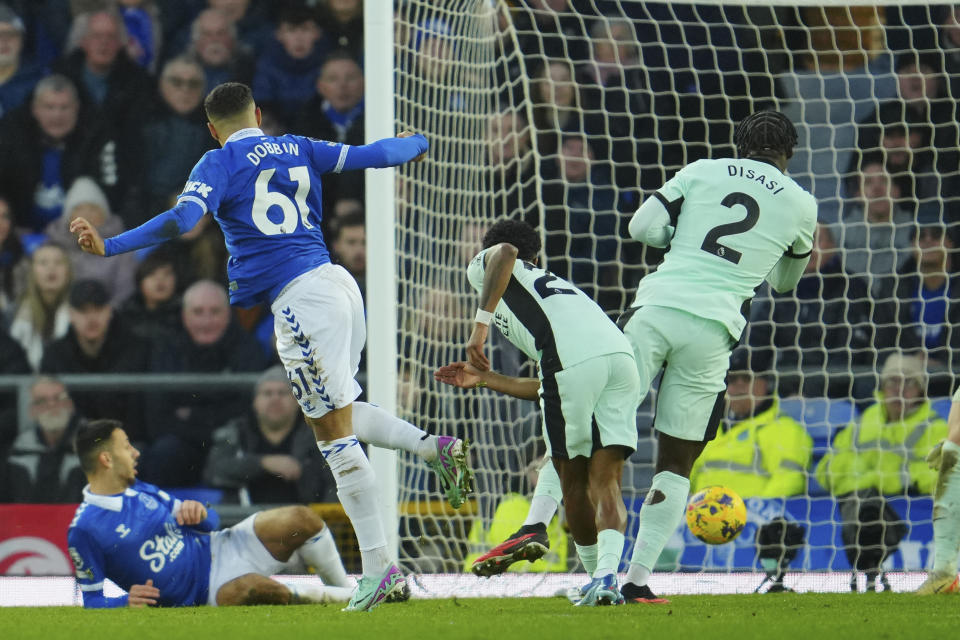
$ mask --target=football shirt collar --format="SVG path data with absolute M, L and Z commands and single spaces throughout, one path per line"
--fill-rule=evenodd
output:
M 260 128 L 255 127 L 251 128 L 247 128 L 241 129 L 235 132 L 228 137 L 224 144 L 250 137 L 260 136 L 261 137 L 265 135 L 263 131 Z
M 89 484 L 83 488 L 84 502 L 109 510 L 118 512 L 122 510 L 123 501 L 122 500 L 124 495 L 130 496 L 137 495 L 138 492 L 128 487 L 122 494 L 107 495 L 95 494 L 89 491 Z

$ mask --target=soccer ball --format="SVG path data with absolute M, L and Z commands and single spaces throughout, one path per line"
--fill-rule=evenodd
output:
M 715 545 L 727 543 L 735 539 L 743 529 L 747 520 L 747 511 L 743 499 L 730 488 L 721 486 L 709 486 L 690 497 L 686 510 L 686 521 L 691 532 L 699 539 L 706 543 Z

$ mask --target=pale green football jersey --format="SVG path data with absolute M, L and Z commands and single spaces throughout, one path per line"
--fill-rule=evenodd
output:
M 801 256 L 810 253 L 817 219 L 817 204 L 813 196 L 771 164 L 751 159 L 708 159 L 694 162 L 678 172 L 658 190 L 656 197 L 664 203 L 675 222 L 675 233 L 659 269 L 641 279 L 633 306 L 656 305 L 678 309 L 723 323 L 735 339 L 739 339 L 745 326 L 744 305 L 785 253 Z
M 613 353 L 634 353 L 631 346 L 624 335 L 593 300 L 573 285 L 541 268 L 517 259 L 514 265 L 509 283 L 495 310 L 494 323 L 503 335 L 526 355 L 540 364 L 541 374 L 555 372 L 595 357 Z M 481 292 L 485 273 L 484 250 L 470 261 L 467 271 L 468 281 L 477 292 Z

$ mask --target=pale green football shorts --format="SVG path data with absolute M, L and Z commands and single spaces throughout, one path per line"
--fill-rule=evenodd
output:
M 644 398 L 657 374 L 664 369 L 658 392 L 654 424 L 657 431 L 679 439 L 694 441 L 707 441 L 713 439 L 723 412 L 727 373 L 733 341 L 724 324 L 676 309 L 651 305 L 644 305 L 625 312 L 618 323 L 632 345 Z
M 592 358 L 554 373 L 544 372 L 541 377 L 540 400 L 544 439 L 551 456 L 560 459 L 570 459 L 580 456 L 590 457 L 596 448 L 619 445 L 626 448 L 625 457 L 636 449 L 637 439 L 636 415 L 641 395 L 641 387 L 634 358 L 628 353 L 614 353 Z

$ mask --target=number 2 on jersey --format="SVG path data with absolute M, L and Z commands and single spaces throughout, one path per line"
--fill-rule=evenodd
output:
M 732 192 L 722 199 L 721 205 L 730 208 L 736 205 L 744 206 L 747 215 L 741 220 L 716 226 L 707 232 L 700 249 L 738 265 L 743 254 L 718 242 L 719 238 L 726 236 L 745 233 L 755 226 L 759 218 L 759 206 L 756 200 L 749 195 L 741 192 Z
M 262 170 L 256 179 L 254 200 L 252 208 L 252 219 L 256 227 L 267 236 L 293 232 L 297 228 L 297 212 L 306 229 L 314 228 L 308 221 L 309 211 L 306 201 L 310 188 L 310 176 L 306 166 L 289 167 L 289 178 L 298 185 L 293 201 L 283 193 L 269 190 L 269 183 L 276 170 L 272 168 Z M 280 223 L 272 222 L 267 214 L 269 209 L 275 206 L 280 207 L 284 217 Z

